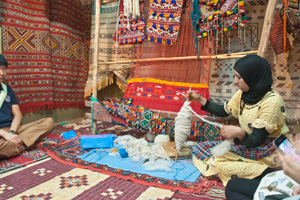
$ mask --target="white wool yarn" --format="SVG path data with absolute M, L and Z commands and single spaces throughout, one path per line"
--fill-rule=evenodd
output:
M 154 140 L 157 135 L 156 133 L 147 132 L 146 137 L 146 139 L 150 142 L 154 142 Z
M 229 140 L 225 140 L 223 141 L 215 146 L 215 147 L 212 148 L 211 151 L 214 156 L 221 156 L 223 155 L 231 149 L 231 143 L 233 143 Z
M 170 138 L 169 135 L 157 135 L 154 140 L 154 144 L 157 145 L 161 145 L 162 142 L 170 142 Z
M 211 124 L 218 127 L 222 128 L 223 125 L 219 123 L 215 122 L 210 122 L 212 121 L 207 120 L 200 116 L 194 111 L 192 109 L 189 101 L 186 101 L 175 119 L 175 138 L 176 148 L 179 153 L 183 145 L 187 140 L 188 137 L 190 133 L 192 120 L 192 113 L 193 113 L 204 122 Z M 213 155 L 216 156 L 221 156 L 230 150 L 232 141 L 228 140 L 225 140 L 217 145 L 213 148 L 211 150 Z
M 161 150 L 161 145 L 149 145 L 147 141 L 144 138 L 138 139 L 132 136 L 128 135 L 123 135 L 125 136 L 120 136 L 113 141 L 115 142 L 113 143 L 122 145 L 126 150 L 130 158 L 131 156 L 133 160 L 137 162 L 141 159 L 153 159 L 166 158 L 166 157 L 162 149 Z
M 185 101 L 183 106 L 181 107 L 180 111 L 177 115 L 175 119 L 175 129 L 174 127 L 175 133 L 175 138 L 176 148 L 179 153 L 183 145 L 187 140 L 188 135 L 189 136 L 192 124 L 192 112 L 190 107 L 190 103 L 192 102 L 186 101 Z

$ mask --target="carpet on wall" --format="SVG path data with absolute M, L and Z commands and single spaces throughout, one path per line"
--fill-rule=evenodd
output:
M 89 56 L 90 19 L 91 0 L 83 1 L 64 1 L 42 0 L 37 3 L 34 1 L 24 1 L 0 0 L 0 17 L 3 18 L 2 23 L 2 39 L 3 55 L 7 58 L 9 65 L 7 77 L 7 81 L 14 90 L 17 96 L 22 112 L 27 113 L 47 109 L 75 108 L 84 107 L 84 99 L 83 95 L 85 82 L 86 82 Z

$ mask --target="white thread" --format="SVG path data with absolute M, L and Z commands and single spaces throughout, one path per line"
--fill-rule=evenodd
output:
M 219 123 L 210 121 L 205 119 L 206 118 L 204 118 L 200 116 L 194 111 L 193 111 L 191 107 L 188 107 L 188 109 L 189 109 L 199 118 L 203 121 L 212 125 L 216 126 L 220 128 L 222 128 L 223 125 Z
M 223 141 L 215 146 L 215 147 L 212 148 L 211 151 L 214 156 L 221 156 L 223 155 L 231 149 L 232 140 L 225 140 Z M 223 125 L 219 123 L 215 122 L 212 122 L 203 118 L 197 114 L 197 113 L 193 111 L 191 107 L 188 107 L 193 113 L 203 121 L 218 127 L 221 128 L 223 127 Z
M 175 119 L 175 138 L 176 148 L 179 153 L 183 145 L 187 140 L 188 137 L 190 133 L 192 122 L 192 113 L 193 113 L 199 118 L 203 121 L 205 122 L 219 127 L 222 128 L 223 125 L 219 123 L 215 122 L 210 122 L 212 121 L 207 120 L 200 116 L 195 112 L 193 110 L 190 105 L 191 102 L 187 101 L 186 100 L 180 110 Z

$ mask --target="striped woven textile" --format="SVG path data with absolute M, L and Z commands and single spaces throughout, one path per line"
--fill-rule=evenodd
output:
M 286 34 L 286 44 L 284 49 L 284 27 L 283 22 L 279 16 L 279 13 L 277 12 L 274 17 L 275 21 L 272 27 L 272 29 L 270 35 L 270 41 L 274 51 L 276 55 L 278 55 L 288 51 L 291 49 L 291 46 Z

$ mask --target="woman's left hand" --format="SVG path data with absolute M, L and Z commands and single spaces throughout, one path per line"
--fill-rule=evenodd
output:
M 231 140 L 235 138 L 239 138 L 240 140 L 244 140 L 243 139 L 245 135 L 245 131 L 241 128 L 237 126 L 231 125 L 223 125 L 223 126 L 220 131 L 221 135 L 226 139 L 227 139 Z

